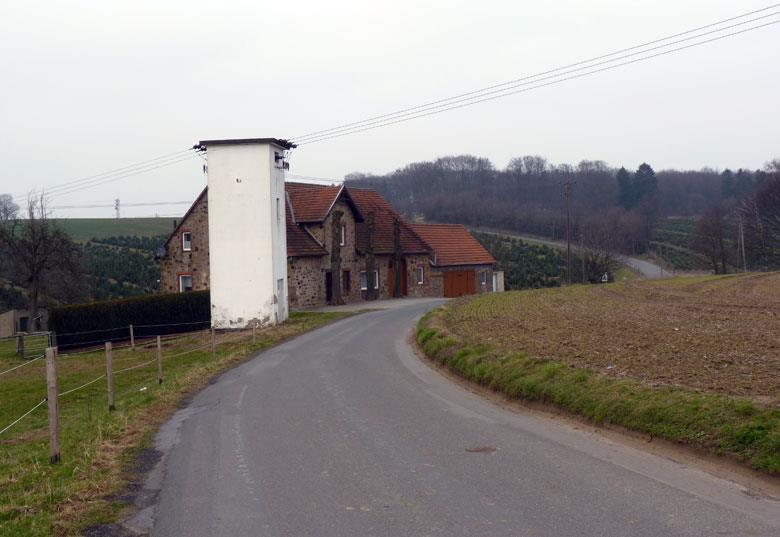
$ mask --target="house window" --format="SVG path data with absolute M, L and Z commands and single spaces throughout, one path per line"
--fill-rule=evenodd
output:
M 179 276 L 179 292 L 185 292 L 192 291 L 193 287 L 193 282 L 191 274 L 183 274 Z
M 182 243 L 182 247 L 183 251 L 191 251 L 192 247 L 191 241 L 192 237 L 192 233 L 188 231 L 184 231 L 181 235 Z
M 424 269 L 422 266 L 418 266 L 417 269 L 417 281 L 418 285 L 423 285 L 424 283 Z
M 482 286 L 485 286 L 487 283 L 487 271 L 483 271 L 481 272 L 480 273 L 480 281 Z
M 349 293 L 351 290 L 351 275 L 349 270 L 343 270 L 342 277 L 342 288 L 345 293 Z
M 340 228 L 340 246 L 343 246 L 342 247 L 346 245 L 346 225 L 342 224 Z
M 360 287 L 362 291 L 368 290 L 367 277 L 366 271 L 360 271 Z M 379 274 L 378 270 L 374 270 L 374 289 L 379 289 Z

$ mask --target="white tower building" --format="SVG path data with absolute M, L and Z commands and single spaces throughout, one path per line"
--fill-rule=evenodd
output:
M 260 325 L 276 324 L 288 319 L 286 231 L 284 173 L 284 151 L 295 146 L 284 140 L 269 138 L 251 139 L 203 140 L 197 146 L 207 154 L 209 251 L 211 308 L 211 323 L 214 328 L 243 328 L 256 323 Z

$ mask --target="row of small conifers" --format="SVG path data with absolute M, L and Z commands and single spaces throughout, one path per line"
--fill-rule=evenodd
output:
M 484 342 L 467 340 L 446 328 L 446 309 L 459 306 L 451 303 L 425 315 L 417 324 L 416 339 L 426 356 L 468 380 L 512 398 L 549 404 L 584 418 L 595 424 L 618 426 L 706 451 L 736 458 L 763 472 L 780 475 L 780 409 L 757 406 L 750 400 L 697 392 L 676 387 L 646 387 L 635 381 L 609 378 L 586 369 L 573 367 L 551 360 L 534 358 L 521 352 L 500 354 Z

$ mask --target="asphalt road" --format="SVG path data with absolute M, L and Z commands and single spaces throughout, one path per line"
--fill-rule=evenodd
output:
M 151 529 L 154 536 L 621 536 L 780 536 L 780 503 L 756 497 L 735 484 L 660 457 L 605 440 L 597 434 L 548 419 L 504 409 L 456 385 L 418 359 L 405 340 L 416 319 L 435 302 L 414 301 L 405 307 L 368 313 L 337 322 L 272 349 L 228 373 L 198 395 L 161 430 L 155 442 L 165 456 L 149 477 L 146 493 L 157 500 L 130 522 L 137 529 Z

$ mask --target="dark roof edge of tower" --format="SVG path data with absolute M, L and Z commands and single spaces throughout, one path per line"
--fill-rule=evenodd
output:
M 206 140 L 201 140 L 193 146 L 193 149 L 198 150 L 206 150 L 208 146 L 229 145 L 240 145 L 263 144 L 271 144 L 287 150 L 297 147 L 295 143 L 285 139 L 271 138 L 244 138 L 240 139 L 228 139 Z

